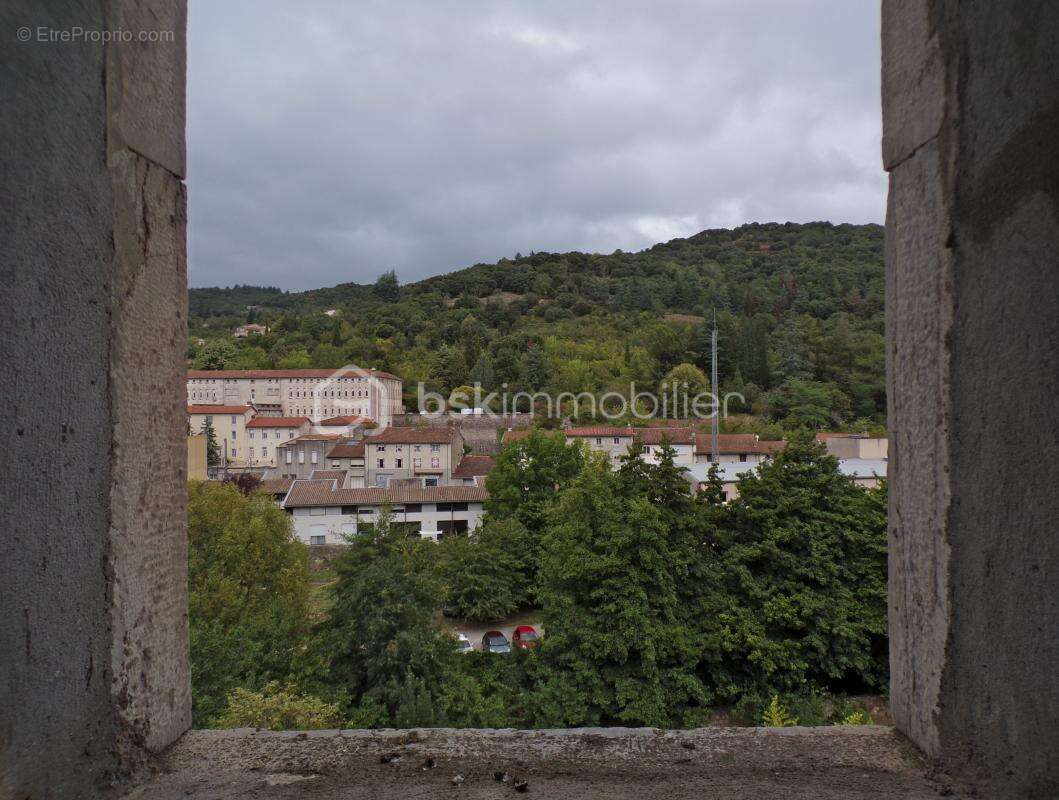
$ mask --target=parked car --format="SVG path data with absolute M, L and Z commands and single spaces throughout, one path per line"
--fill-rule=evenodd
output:
M 521 625 L 515 628 L 512 637 L 512 644 L 516 647 L 523 649 L 529 649 L 539 646 L 540 642 L 540 638 L 534 628 L 528 625 Z
M 473 647 L 468 637 L 462 633 L 458 633 L 457 640 L 458 651 L 461 653 L 469 653 L 473 651 Z
M 482 639 L 482 648 L 484 652 L 497 653 L 511 653 L 511 646 L 505 635 L 501 631 L 493 630 L 485 633 Z

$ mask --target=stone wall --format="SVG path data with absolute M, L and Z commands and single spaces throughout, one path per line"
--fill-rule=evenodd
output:
M 931 756 L 993 798 L 1059 796 L 1054 724 L 1059 715 L 1056 642 L 1059 451 L 1055 405 L 1059 381 L 1054 355 L 1059 351 L 1059 214 L 1059 11 L 1047 1 L 993 4 L 888 0 L 883 3 L 883 155 L 891 179 L 887 226 L 887 308 L 891 450 L 890 566 L 891 694 L 895 723 Z
M 190 724 L 187 619 L 185 504 L 186 451 L 183 419 L 186 306 L 184 143 L 185 6 L 183 2 L 36 2 L 17 0 L 0 11 L 4 161 L 0 230 L 5 286 L 0 317 L 0 358 L 9 372 L 10 452 L 3 465 L 3 515 L 8 529 L 0 543 L 0 759 L 0 797 L 98 797 L 149 753 L 174 741 Z M 69 31 L 77 27 L 88 30 L 172 31 L 172 41 L 102 43 L 38 39 L 39 30 Z M 21 28 L 29 28 L 30 41 L 16 38 Z

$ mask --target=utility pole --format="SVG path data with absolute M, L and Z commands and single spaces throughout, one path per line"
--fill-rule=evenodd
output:
M 715 463 L 719 463 L 719 422 L 720 402 L 718 380 L 717 347 L 718 333 L 716 325 L 716 312 L 715 309 L 711 339 L 711 388 L 714 398 L 714 406 L 711 427 L 711 460 Z

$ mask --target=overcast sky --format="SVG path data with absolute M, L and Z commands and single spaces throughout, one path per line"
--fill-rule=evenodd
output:
M 886 182 L 880 165 L 879 40 L 878 4 L 861 0 L 690 0 L 683 2 L 588 0 L 322 2 L 192 0 L 188 34 L 189 270 L 192 287 L 249 283 L 300 289 L 372 280 L 392 267 L 403 282 L 529 251 L 637 249 L 711 227 L 728 227 L 751 221 L 883 222 Z

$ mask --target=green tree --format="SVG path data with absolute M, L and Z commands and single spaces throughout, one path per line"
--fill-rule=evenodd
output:
M 505 446 L 497 458 L 495 466 L 486 478 L 486 487 L 490 493 L 484 507 L 491 516 L 515 518 L 532 533 L 539 533 L 545 525 L 548 511 L 557 499 L 559 489 L 567 484 L 580 471 L 583 461 L 583 452 L 579 445 L 566 443 L 565 437 L 559 432 L 549 434 L 535 428 L 529 436 Z
M 236 487 L 194 482 L 189 487 L 188 518 L 189 567 L 189 597 L 194 723 L 200 726 L 209 726 L 225 704 L 227 694 L 237 686 L 255 690 L 271 680 L 286 680 L 305 631 L 309 585 L 307 550 L 293 535 L 290 518 L 265 494 L 243 495 Z
M 238 350 L 232 342 L 226 339 L 211 339 L 201 346 L 193 357 L 192 364 L 193 368 L 203 370 L 219 370 L 232 368 L 238 356 Z
M 446 612 L 470 619 L 484 621 L 498 620 L 530 605 L 532 584 L 536 576 L 536 564 L 528 532 L 515 518 L 489 520 L 477 530 L 473 537 L 448 537 L 441 543 L 438 557 L 440 577 L 444 585 Z
M 283 687 L 276 681 L 270 681 L 257 693 L 238 686 L 229 693 L 226 707 L 215 723 L 216 728 L 235 728 L 250 727 L 268 730 L 310 730 L 342 727 L 343 720 L 337 707 L 312 696 L 299 694 L 292 683 Z
M 806 433 L 793 437 L 787 449 L 740 481 L 738 499 L 729 503 L 727 523 L 716 544 L 723 561 L 723 588 L 721 605 L 712 616 L 720 621 L 725 650 L 724 662 L 715 674 L 723 694 L 739 693 L 753 689 L 768 692 L 800 692 L 807 685 L 862 689 L 880 689 L 886 683 L 886 523 L 885 490 L 867 491 L 839 472 L 837 461 Z
M 206 436 L 207 450 L 207 464 L 212 467 L 221 465 L 222 457 L 215 430 L 211 422 L 210 418 L 206 417 L 203 421 L 200 432 Z
M 562 681 L 562 691 L 572 691 L 580 703 L 566 706 L 564 724 L 621 724 L 668 726 L 681 719 L 686 708 L 706 702 L 706 691 L 695 673 L 695 637 L 681 619 L 677 588 L 672 568 L 674 558 L 662 516 L 644 496 L 622 497 L 620 481 L 603 459 L 592 458 L 562 495 L 544 538 L 540 588 L 548 633 L 542 654 L 556 676 L 546 681 L 545 690 L 556 691 L 555 680 Z
M 339 706 L 351 710 L 370 702 L 381 725 L 403 709 L 402 721 L 410 726 L 434 724 L 433 700 L 428 713 L 416 695 L 418 686 L 428 686 L 433 699 L 456 658 L 454 639 L 433 626 L 432 619 L 441 588 L 433 572 L 434 544 L 410 538 L 384 512 L 367 534 L 354 537 L 333 564 L 337 578 L 331 589 L 332 604 L 318 629 L 317 651 L 324 666 L 321 679 Z M 415 720 L 407 716 L 415 706 L 423 713 Z
M 374 294 L 379 298 L 386 301 L 395 301 L 399 299 L 400 295 L 400 285 L 396 275 L 395 271 L 391 270 L 380 275 L 373 287 Z

